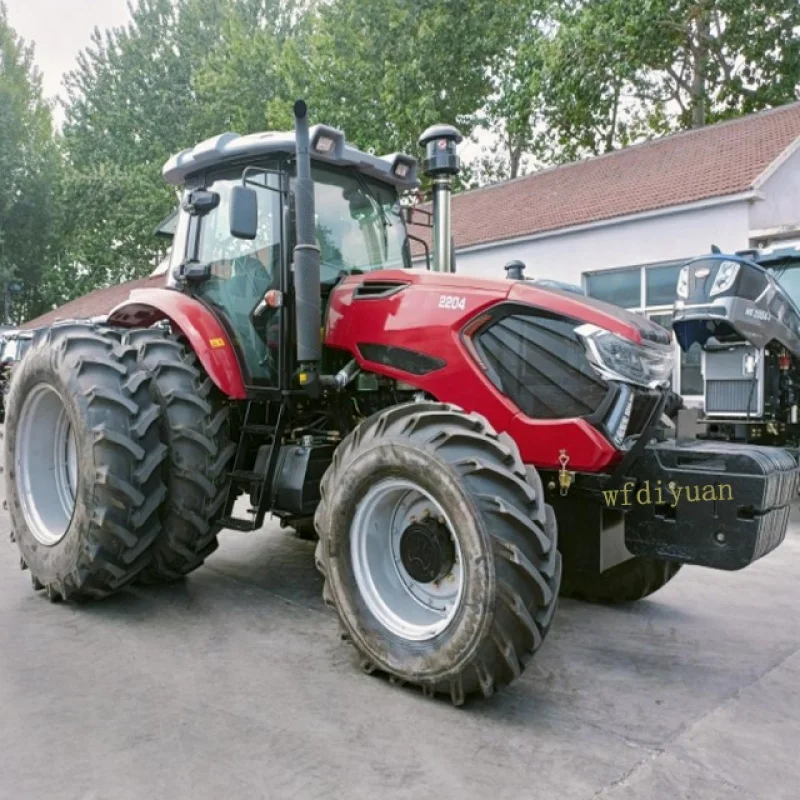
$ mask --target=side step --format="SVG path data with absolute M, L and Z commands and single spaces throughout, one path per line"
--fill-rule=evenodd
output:
M 258 529 L 255 516 L 252 520 L 246 520 L 231 516 L 222 518 L 221 523 L 223 528 L 235 530 L 243 532 L 251 532 Z
M 229 474 L 231 481 L 226 505 L 227 511 L 232 512 L 240 488 L 250 493 L 254 506 L 248 519 L 244 519 L 228 514 L 219 523 L 225 528 L 245 532 L 251 532 L 259 529 L 263 524 L 265 516 L 272 504 L 271 489 L 279 455 L 285 416 L 285 406 L 282 401 L 277 410 L 277 425 L 265 424 L 272 418 L 270 402 L 265 403 L 250 401 L 247 407 L 244 422 L 240 429 L 239 442 L 232 470 Z M 262 465 L 257 457 L 254 465 L 251 454 L 253 450 L 252 439 L 263 441 L 264 445 L 258 449 L 268 451 Z M 266 422 L 251 422 L 254 416 Z

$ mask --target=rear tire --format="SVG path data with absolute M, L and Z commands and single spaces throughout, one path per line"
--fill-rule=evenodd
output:
M 134 355 L 112 332 L 89 324 L 71 323 L 56 325 L 40 336 L 17 368 L 8 396 L 5 444 L 6 492 L 13 531 L 24 565 L 30 569 L 34 588 L 45 590 L 49 600 L 99 598 L 120 589 L 144 570 L 150 558 L 149 549 L 160 531 L 158 508 L 166 494 L 160 471 L 167 451 L 159 436 L 158 410 L 151 400 L 148 375 L 136 366 Z
M 637 556 L 598 575 L 576 572 L 565 568 L 561 591 L 563 596 L 598 604 L 619 604 L 636 601 L 653 594 L 671 580 L 680 570 L 681 564 L 657 559 L 653 559 Z
M 523 466 L 515 442 L 505 435 L 498 436 L 481 416 L 469 415 L 453 406 L 428 401 L 393 407 L 366 420 L 341 443 L 321 484 L 322 499 L 314 519 L 319 534 L 316 564 L 325 577 L 324 599 L 337 610 L 345 635 L 361 654 L 364 671 L 382 670 L 396 682 L 418 684 L 427 695 L 446 693 L 457 706 L 471 693 L 487 696 L 518 678 L 547 635 L 557 604 L 562 562 L 556 546 L 555 516 L 547 515 L 542 486 L 534 469 Z M 456 552 L 449 575 L 436 581 L 415 582 L 406 570 L 412 563 L 395 559 L 396 528 L 403 528 L 399 548 L 418 518 L 407 513 L 420 510 L 424 525 L 439 525 L 437 536 L 450 537 Z M 434 592 L 450 591 L 446 581 L 455 582 L 450 599 L 438 599 Z M 394 507 L 382 525 L 381 509 Z M 370 558 L 386 566 L 372 571 Z M 396 611 L 397 624 L 381 604 Z M 373 586 L 384 587 L 377 600 Z M 430 593 L 436 602 L 426 603 Z
M 162 436 L 169 448 L 168 470 L 166 474 L 167 498 L 161 509 L 162 530 L 152 549 L 152 563 L 139 575 L 142 583 L 163 583 L 178 580 L 201 565 L 216 548 L 229 487 L 228 466 L 235 453 L 235 446 L 229 438 L 229 408 L 222 405 L 210 380 L 197 366 L 195 356 L 175 337 L 163 330 L 145 329 L 124 333 L 123 341 L 135 350 L 138 364 L 152 376 L 151 387 L 152 396 L 161 413 Z

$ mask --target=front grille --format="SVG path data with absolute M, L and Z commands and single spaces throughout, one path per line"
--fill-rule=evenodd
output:
M 749 404 L 751 414 L 755 415 L 758 411 L 758 398 L 759 388 L 757 384 L 750 380 L 726 380 L 706 380 L 706 387 L 705 408 L 707 413 L 747 413 Z

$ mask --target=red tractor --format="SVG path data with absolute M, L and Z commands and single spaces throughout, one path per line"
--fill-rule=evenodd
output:
M 663 415 L 671 366 L 670 334 L 645 318 L 571 292 L 520 281 L 474 279 L 453 274 L 449 197 L 460 134 L 439 125 L 423 133 L 424 169 L 433 181 L 433 269 L 412 269 L 409 232 L 399 197 L 418 185 L 416 160 L 402 153 L 378 158 L 350 147 L 340 131 L 321 125 L 308 129 L 305 105 L 299 101 L 294 133 L 222 134 L 172 158 L 163 169 L 167 182 L 184 190 L 166 287 L 135 292 L 101 324 L 68 321 L 41 331 L 14 375 L 6 406 L 6 487 L 14 537 L 34 584 L 53 601 L 104 597 L 130 582 L 175 581 L 198 567 L 215 548 L 220 529 L 257 530 L 268 513 L 304 533 L 317 529 L 316 563 L 325 578 L 324 595 L 369 672 L 376 670 L 461 703 L 468 694 L 490 695 L 519 676 L 548 633 L 560 593 L 600 602 L 636 601 L 666 584 L 684 563 L 731 570 L 746 566 L 782 542 L 797 481 L 796 461 L 782 450 L 693 440 Z M 250 510 L 236 515 L 240 495 L 249 496 Z

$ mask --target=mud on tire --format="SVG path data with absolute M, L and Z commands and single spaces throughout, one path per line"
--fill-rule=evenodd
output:
M 135 350 L 138 366 L 153 376 L 150 385 L 153 400 L 161 411 L 162 438 L 170 448 L 166 473 L 167 498 L 161 509 L 162 530 L 152 547 L 152 561 L 138 578 L 145 583 L 158 583 L 174 581 L 199 567 L 217 547 L 217 538 L 228 492 L 227 468 L 235 453 L 235 446 L 229 439 L 229 409 L 220 403 L 210 379 L 201 371 L 192 352 L 166 330 L 146 329 L 124 333 L 123 341 Z
M 447 693 L 457 706 L 475 692 L 487 696 L 519 677 L 547 634 L 556 608 L 561 574 L 554 515 L 547 513 L 541 483 L 535 470 L 523 466 L 515 443 L 508 436 L 495 434 L 483 417 L 467 414 L 453 406 L 426 401 L 393 407 L 366 420 L 342 442 L 322 482 L 322 499 L 314 519 L 320 537 L 315 562 L 325 578 L 324 599 L 337 610 L 345 634 L 360 653 L 364 670 L 386 672 L 394 681 L 418 684 L 426 694 Z M 372 613 L 357 582 L 351 550 L 354 517 L 371 485 L 400 475 L 432 497 L 453 524 L 462 557 L 463 594 L 450 623 L 431 638 L 420 641 L 398 636 Z
M 103 597 L 129 583 L 146 567 L 150 557 L 149 549 L 159 533 L 158 507 L 167 493 L 161 478 L 161 466 L 167 451 L 159 436 L 158 409 L 151 399 L 148 374 L 137 367 L 133 353 L 111 332 L 89 324 L 67 323 L 54 326 L 41 334 L 16 369 L 8 397 L 5 441 L 6 493 L 13 531 L 24 565 L 30 569 L 34 588 L 45 589 L 50 600 Z

